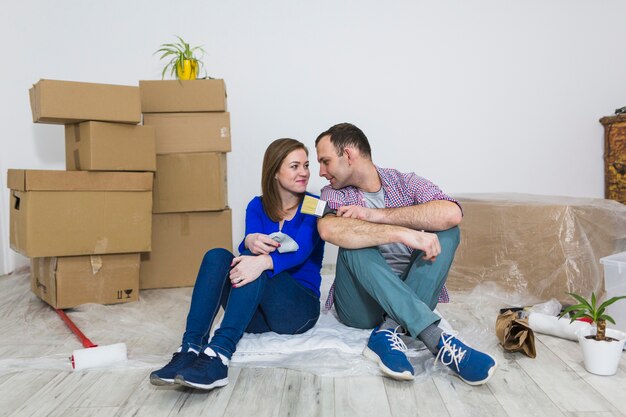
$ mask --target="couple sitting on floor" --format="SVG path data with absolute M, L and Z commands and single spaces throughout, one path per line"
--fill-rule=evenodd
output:
M 444 284 L 459 241 L 459 229 L 462 213 L 459 203 L 445 194 L 433 183 L 416 175 L 374 165 L 368 140 L 362 131 L 354 125 L 342 122 L 319 135 L 315 143 L 320 172 L 330 183 L 322 189 L 321 197 L 335 213 L 318 218 L 301 212 L 310 175 L 307 147 L 295 139 L 278 139 L 270 144 L 264 155 L 262 171 L 262 195 L 251 200 L 246 209 L 245 237 L 239 246 L 239 257 L 224 249 L 210 249 L 203 258 L 194 287 L 182 343 L 167 365 L 151 373 L 150 382 L 155 385 L 177 384 L 207 390 L 227 385 L 229 362 L 244 332 L 259 333 L 300 334 L 312 328 L 319 318 L 321 270 L 325 240 L 339 247 L 335 280 L 326 307 L 334 303 L 339 320 L 347 326 L 364 329 L 373 328 L 363 355 L 377 362 L 385 375 L 395 379 L 413 380 L 415 371 L 405 355 L 406 347 L 399 336 L 404 333 L 423 342 L 435 357 L 469 385 L 486 383 L 497 367 L 493 356 L 471 348 L 456 337 L 438 327 L 440 319 L 433 311 L 439 301 L 448 301 Z M 220 307 L 225 308 L 222 322 L 210 338 L 210 332 Z M 394 329 L 379 328 L 387 317 L 400 325 Z

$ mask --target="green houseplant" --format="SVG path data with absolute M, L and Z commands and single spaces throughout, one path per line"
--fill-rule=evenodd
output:
M 606 339 L 606 321 L 615 324 L 614 318 L 605 313 L 607 307 L 621 299 L 626 298 L 626 296 L 619 296 L 610 298 L 599 305 L 597 305 L 597 299 L 595 293 L 592 292 L 591 299 L 590 301 L 579 295 L 574 293 L 567 293 L 580 303 L 579 304 L 573 305 L 564 310 L 561 314 L 560 317 L 570 313 L 574 313 L 570 317 L 570 323 L 581 318 L 585 318 L 596 324 L 597 328 L 595 339 L 599 341 Z
M 167 72 L 172 76 L 176 75 L 176 78 L 182 80 L 192 80 L 197 78 L 198 72 L 203 66 L 202 58 L 195 55 L 199 52 L 204 55 L 205 51 L 199 46 L 190 47 L 189 43 L 185 42 L 180 36 L 176 36 L 180 42 L 162 44 L 155 54 L 161 53 L 160 60 L 167 60 L 166 64 L 162 72 L 162 79 Z
M 613 297 L 599 304 L 594 292 L 589 301 L 578 294 L 568 292 L 578 303 L 567 308 L 561 313 L 560 317 L 570 313 L 570 322 L 583 318 L 590 320 L 596 327 L 592 327 L 582 330 L 577 334 L 579 343 L 582 347 L 584 364 L 586 370 L 591 373 L 599 375 L 612 375 L 616 373 L 624 346 L 626 342 L 626 334 L 618 330 L 606 328 L 606 321 L 615 324 L 615 320 L 606 313 L 606 308 L 612 304 L 626 297 L 620 296 Z

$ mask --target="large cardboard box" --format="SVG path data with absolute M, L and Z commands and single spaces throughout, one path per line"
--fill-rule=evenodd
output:
M 227 203 L 227 178 L 226 153 L 185 153 L 179 154 L 157 155 L 157 171 L 155 175 L 153 213 L 165 213 L 199 211 L 213 211 L 226 209 Z
M 156 171 L 155 131 L 153 127 L 147 126 L 132 125 L 89 121 L 77 124 L 66 124 L 65 132 L 66 170 L 103 171 Z
M 231 152 L 230 116 L 229 112 L 200 112 L 198 113 L 160 113 L 144 114 L 143 119 L 144 125 L 154 127 L 156 132 L 156 154 L 162 154 L 196 152 Z
M 572 292 L 589 295 L 593 290 L 599 295 L 604 293 L 604 283 L 602 267 L 599 261 L 604 256 L 626 250 L 626 206 L 611 200 L 515 194 L 488 194 L 484 195 L 466 195 L 458 197 L 464 211 L 464 218 L 460 225 L 461 239 L 446 285 L 451 290 L 471 290 L 479 284 L 498 285 L 505 295 L 533 304 L 555 298 L 563 304 L 572 304 L 572 299 L 566 292 Z
M 139 82 L 141 98 L 141 112 L 146 113 L 179 112 L 221 112 L 226 111 L 226 90 L 224 80 L 220 79 L 203 79 L 199 80 L 165 80 L 149 81 L 143 80 Z
M 96 255 L 92 256 L 31 258 L 31 291 L 53 307 L 61 309 L 74 307 L 86 303 L 113 304 L 130 302 L 138 300 L 139 286 L 139 273 L 140 259 L 139 254 L 116 254 L 112 255 Z
M 203 256 L 211 248 L 224 248 L 232 252 L 232 216 L 230 208 L 223 211 L 213 212 L 158 214 L 153 215 L 153 233 L 152 252 L 141 254 L 140 283 L 140 289 L 178 287 L 194 285 Z
M 130 86 L 64 81 L 42 79 L 30 89 L 30 99 L 32 114 L 34 122 L 63 124 L 80 122 L 90 120 L 138 124 L 141 120 L 141 110 L 139 88 L 135 86 Z
M 10 244 L 12 249 L 30 258 L 40 257 L 86 255 L 114 253 L 131 253 L 149 251 L 151 239 L 152 173 L 22 170 L 9 169 L 8 174 L 8 186 L 11 190 L 10 223 Z

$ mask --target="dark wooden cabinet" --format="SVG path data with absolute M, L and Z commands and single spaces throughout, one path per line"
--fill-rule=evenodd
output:
M 626 113 L 620 115 L 601 118 L 599 122 L 603 124 L 605 130 L 604 151 L 605 175 L 605 198 L 615 200 L 620 202 L 626 205 Z

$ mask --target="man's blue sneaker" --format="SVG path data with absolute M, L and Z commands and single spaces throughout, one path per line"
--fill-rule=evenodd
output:
M 177 373 L 182 369 L 189 367 L 197 359 L 197 353 L 193 351 L 187 351 L 185 352 L 177 352 L 173 354 L 171 361 L 162 368 L 151 373 L 150 376 L 150 383 L 159 386 L 174 384 L 174 380 Z
M 457 376 L 470 385 L 480 385 L 486 383 L 495 372 L 497 365 L 496 360 L 492 356 L 469 347 L 451 334 L 442 333 L 441 338 L 438 345 L 439 351 L 436 357 L 435 362 L 439 361 L 455 372 Z
M 377 327 L 372 331 L 367 345 L 363 352 L 364 356 L 378 363 L 381 370 L 384 374 L 394 379 L 403 380 L 414 380 L 414 370 L 405 354 L 407 348 L 396 329 L 380 329 Z
M 185 386 L 206 390 L 210 390 L 219 387 L 224 386 L 228 384 L 228 367 L 216 353 L 212 349 L 208 348 L 201 352 L 191 366 L 178 372 L 175 378 L 175 382 Z

